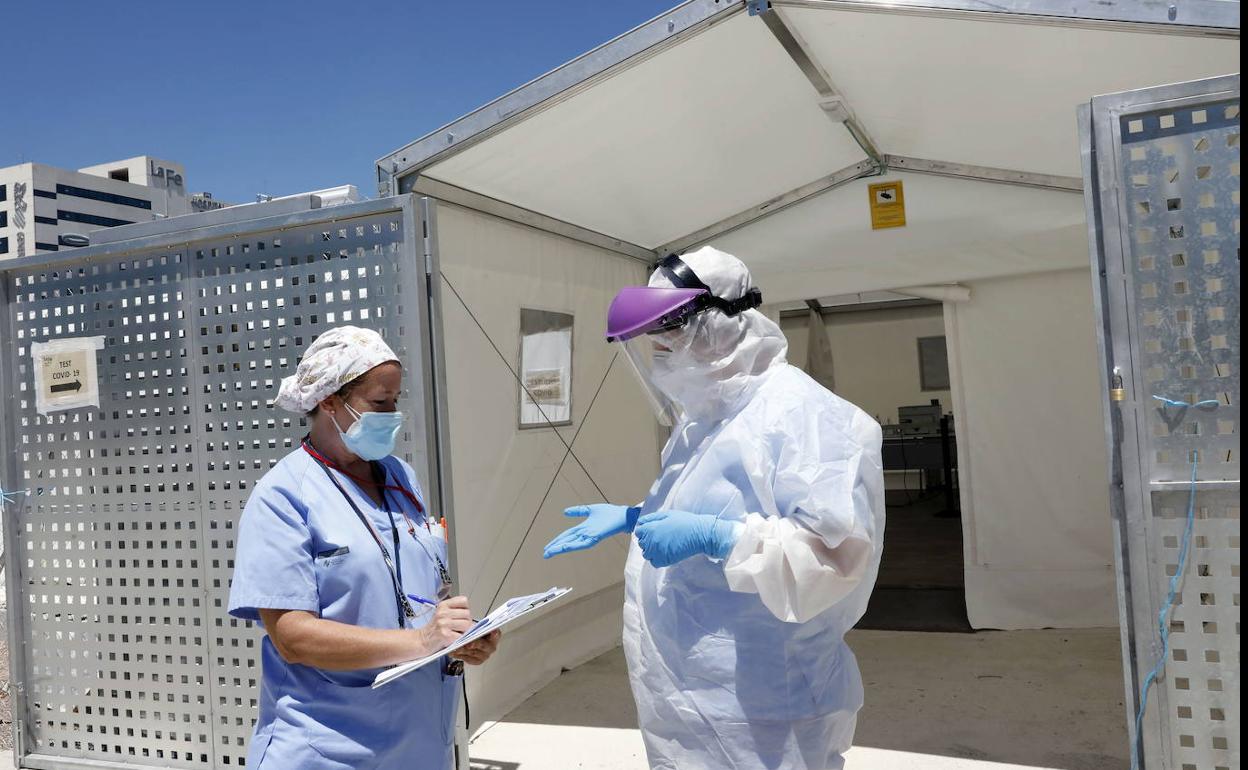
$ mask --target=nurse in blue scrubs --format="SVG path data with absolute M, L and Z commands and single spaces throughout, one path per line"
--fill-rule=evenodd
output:
M 484 663 L 498 646 L 497 633 L 374 691 L 369 684 L 386 667 L 436 653 L 473 624 L 466 597 L 451 595 L 445 534 L 427 510 L 411 466 L 391 455 L 403 419 L 397 404 L 403 373 L 396 356 L 375 331 L 344 326 L 324 333 L 306 351 L 294 376 L 284 379 L 275 406 L 310 416 L 312 430 L 302 444 L 265 475 L 253 491 L 241 518 L 229 608 L 230 615 L 259 622 L 264 629 L 259 717 L 245 764 L 254 770 L 445 770 L 452 767 L 454 729 L 463 665 Z

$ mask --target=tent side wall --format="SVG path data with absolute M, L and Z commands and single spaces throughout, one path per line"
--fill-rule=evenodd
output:
M 1098 440 L 1102 434 L 1092 300 L 1086 268 L 970 283 L 971 301 L 945 304 L 950 367 L 958 425 L 967 602 L 969 620 L 975 628 L 1110 627 L 1118 624 L 1106 477 L 1106 458 Z
M 642 499 L 658 471 L 659 427 L 628 367 L 602 337 L 607 306 L 620 286 L 644 281 L 646 266 L 642 261 L 565 236 L 444 201 L 436 201 L 435 249 L 441 272 L 441 305 L 452 494 L 457 532 L 453 532 L 460 590 L 468 595 L 477 614 L 513 596 L 561 585 L 577 589 L 569 600 L 532 621 L 511 627 L 498 654 L 480 673 L 468 678 L 474 727 L 502 715 L 568 667 L 572 667 L 620 643 L 622 576 L 628 540 L 619 537 L 588 551 L 542 560 L 542 546 L 571 523 L 561 512 L 570 505 L 595 502 L 632 503 Z M 522 334 L 522 309 L 571 314 L 571 421 L 552 420 L 558 427 L 520 428 L 522 391 L 513 370 L 528 380 L 535 365 L 521 362 Z

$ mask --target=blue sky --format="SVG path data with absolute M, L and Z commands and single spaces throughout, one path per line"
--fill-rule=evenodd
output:
M 379 157 L 677 4 L 675 0 L 488 0 L 410 1 L 226 0 L 193 3 L 149 0 L 47 1 L 4 4 L 0 110 L 0 167 L 31 161 L 76 168 L 145 153 L 185 164 L 188 188 L 234 202 L 252 201 L 257 193 L 287 194 L 350 182 L 374 197 L 373 162 Z

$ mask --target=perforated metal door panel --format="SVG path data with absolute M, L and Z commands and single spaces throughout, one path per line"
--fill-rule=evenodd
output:
M 1170 646 L 1162 676 L 1150 695 L 1143 731 L 1143 767 L 1206 770 L 1240 766 L 1240 508 L 1239 504 L 1240 290 L 1240 108 L 1238 75 L 1093 99 L 1085 132 L 1091 179 L 1089 198 L 1103 327 L 1107 390 L 1113 392 L 1115 373 L 1122 378 L 1120 397 L 1107 401 L 1120 548 L 1119 581 L 1132 710 L 1142 682 L 1164 650 L 1157 620 L 1179 568 L 1191 505 L 1194 517 L 1190 547 L 1168 624 Z
M 406 197 L 192 230 L 198 216 L 186 217 L 186 230 L 43 257 L 45 262 L 0 263 L 6 305 L 2 316 L 5 488 L 31 491 L 6 510 L 5 529 L 20 756 L 38 766 L 71 766 L 85 760 L 174 768 L 242 767 L 257 709 L 259 630 L 226 614 L 238 517 L 256 481 L 299 442 L 306 420 L 270 407 L 281 379 L 293 372 L 301 352 L 321 331 L 347 323 L 379 330 L 406 364 L 406 425 L 399 449 L 428 485 L 423 280 L 419 215 Z M 97 358 L 101 407 L 36 414 L 30 343 L 98 335 L 105 337 Z

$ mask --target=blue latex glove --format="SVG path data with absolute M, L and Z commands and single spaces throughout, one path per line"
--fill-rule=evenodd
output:
M 566 530 L 557 536 L 545 547 L 543 555 L 547 559 L 562 553 L 591 548 L 603 539 L 626 532 L 631 532 L 636 524 L 641 509 L 609 504 L 595 504 L 571 507 L 565 510 L 565 516 L 586 519 L 585 521 Z
M 730 522 L 722 521 L 712 516 L 700 515 L 682 511 L 659 511 L 640 518 L 635 528 L 636 537 L 646 560 L 657 567 L 668 567 L 694 555 L 703 554 L 719 559 L 726 558 L 734 546 L 739 535 L 737 528 Z

